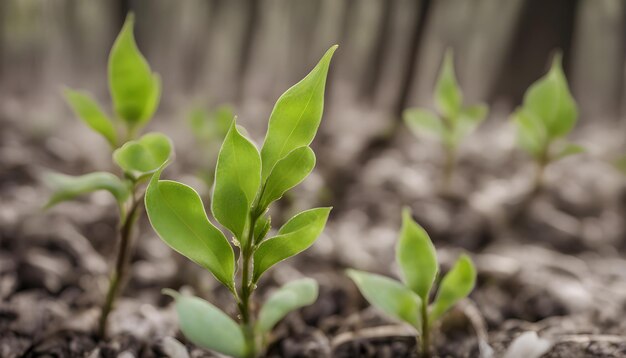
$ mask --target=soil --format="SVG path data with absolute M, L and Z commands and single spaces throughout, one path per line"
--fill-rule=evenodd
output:
M 505 126 L 493 125 L 473 136 L 462 150 L 451 197 L 438 196 L 437 186 L 439 153 L 433 143 L 401 135 L 391 147 L 378 149 L 364 165 L 350 170 L 359 170 L 355 180 L 340 193 L 322 194 L 334 167 L 324 164 L 274 216 L 284 218 L 297 209 L 334 202 L 332 197 L 340 197 L 326 230 L 314 247 L 270 272 L 256 296 L 260 300 L 278 285 L 301 276 L 314 277 L 321 285 L 318 302 L 292 314 L 279 324 L 270 340 L 267 357 L 415 357 L 415 333 L 369 306 L 342 270 L 352 267 L 397 277 L 393 254 L 402 205 L 411 206 L 415 217 L 432 236 L 445 272 L 462 251 L 469 252 L 478 267 L 478 285 L 469 298 L 450 312 L 436 328 L 433 341 L 436 357 L 502 357 L 514 338 L 530 330 L 552 343 L 544 357 L 626 357 L 626 178 L 600 158 L 612 149 L 610 142 L 596 139 L 614 137 L 610 128 L 603 131 L 581 130 L 580 141 L 588 144 L 592 153 L 564 160 L 548 169 L 545 190 L 527 205 L 523 204 L 533 170 L 527 158 L 514 151 Z M 59 205 L 45 212 L 40 209 L 48 193 L 39 180 L 44 167 L 72 174 L 112 169 L 83 128 L 64 131 L 49 129 L 37 132 L 14 117 L 0 116 L 0 299 L 0 357 L 217 357 L 212 353 L 193 346 L 179 333 L 171 299 L 160 294 L 161 287 L 181 288 L 207 298 L 233 314 L 226 292 L 205 272 L 168 249 L 150 229 L 145 217 L 141 220 L 132 260 L 132 276 L 111 317 L 109 337 L 102 341 L 93 334 L 116 242 L 116 214 L 114 204 L 104 192 Z M 170 176 L 200 188 L 202 180 L 180 173 L 195 173 L 198 168 L 174 167 Z M 324 138 L 330 148 L 339 138 Z M 176 150 L 180 157 L 191 144 Z

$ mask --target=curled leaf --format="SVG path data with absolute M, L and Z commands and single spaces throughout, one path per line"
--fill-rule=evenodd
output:
M 54 191 L 45 206 L 47 208 L 51 207 L 63 201 L 71 200 L 80 195 L 100 190 L 105 190 L 111 193 L 120 205 L 130 196 L 130 191 L 128 185 L 113 174 L 106 172 L 96 172 L 80 176 L 71 176 L 58 173 L 48 173 L 44 175 L 44 182 Z

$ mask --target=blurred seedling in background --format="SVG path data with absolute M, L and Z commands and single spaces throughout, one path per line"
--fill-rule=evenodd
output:
M 470 258 L 466 255 L 462 255 L 440 282 L 434 301 L 429 305 L 430 299 L 439 270 L 435 247 L 425 230 L 413 220 L 409 209 L 404 209 L 402 217 L 402 226 L 396 250 L 396 259 L 403 276 L 402 282 L 380 275 L 349 269 L 348 274 L 356 284 L 363 295 L 370 303 L 385 313 L 394 318 L 409 324 L 417 331 L 421 357 L 430 357 L 430 336 L 433 325 L 451 308 L 460 300 L 468 296 L 474 288 L 476 279 L 476 271 Z
M 565 138 L 574 128 L 578 115 L 577 106 L 569 90 L 566 78 L 562 68 L 561 54 L 556 54 L 553 59 L 552 65 L 548 73 L 529 87 L 524 96 L 523 104 L 513 113 L 512 118 L 517 127 L 518 145 L 534 159 L 536 166 L 535 177 L 528 198 L 536 196 L 541 190 L 544 184 L 544 173 L 547 166 L 553 162 L 569 156 L 583 152 L 584 148 L 578 145 L 568 142 Z
M 214 170 L 219 150 L 234 118 L 234 109 L 229 105 L 221 105 L 211 111 L 201 107 L 196 107 L 191 110 L 188 115 L 188 122 L 194 137 L 199 148 L 198 153 L 198 159 L 201 166 L 198 175 L 206 185 L 207 188 L 212 188 L 215 175 Z
M 449 194 L 456 164 L 458 147 L 462 141 L 478 124 L 484 120 L 488 113 L 488 107 L 484 104 L 465 106 L 463 102 L 463 94 L 457 82 L 454 67 L 453 54 L 452 50 L 448 50 L 445 55 L 435 88 L 434 98 L 438 114 L 434 113 L 430 110 L 422 108 L 410 108 L 405 110 L 403 116 L 406 123 L 410 130 L 417 135 L 424 133 L 436 136 L 442 145 L 445 155 L 445 160 L 442 166 L 442 178 L 440 191 L 444 194 Z
M 133 35 L 134 15 L 130 13 L 111 50 L 108 63 L 108 73 L 109 87 L 112 100 L 114 116 L 110 118 L 93 98 L 85 92 L 65 89 L 64 93 L 67 101 L 79 118 L 93 130 L 103 136 L 113 149 L 112 159 L 124 174 L 120 177 L 108 172 L 95 172 L 80 176 L 71 176 L 55 173 L 47 173 L 44 179 L 54 191 L 45 207 L 50 207 L 64 201 L 73 199 L 80 195 L 100 190 L 110 191 L 117 202 L 120 216 L 119 233 L 120 238 L 115 265 L 111 274 L 108 290 L 102 308 L 97 333 L 102 337 L 106 334 L 107 320 L 115 301 L 125 282 L 134 227 L 143 205 L 143 185 L 157 169 L 168 160 L 172 151 L 172 144 L 168 137 L 159 133 L 148 133 L 137 139 L 137 134 L 151 119 L 160 101 L 161 85 L 159 76 L 151 71 L 150 66 L 138 49 Z
M 271 204 L 305 179 L 315 166 L 315 155 L 309 146 L 317 132 L 322 116 L 325 84 L 330 61 L 336 46 L 329 49 L 314 69 L 301 81 L 285 92 L 278 100 L 270 116 L 268 130 L 260 153 L 233 120 L 222 144 L 217 160 L 211 205 L 212 216 L 229 232 L 220 230 L 209 221 L 200 197 L 191 187 L 174 181 L 159 180 L 161 170 L 153 176 L 146 192 L 145 203 L 150 222 L 162 240 L 175 250 L 206 269 L 233 294 L 239 313 L 239 324 L 212 304 L 197 297 L 183 295 L 171 290 L 165 291 L 175 298 L 181 330 L 189 340 L 199 346 L 235 357 L 256 357 L 264 350 L 266 339 L 275 324 L 291 311 L 313 303 L 317 299 L 318 285 L 313 279 L 294 280 L 274 292 L 261 308 L 257 316 L 251 297 L 261 276 L 275 264 L 299 253 L 311 246 L 323 230 L 331 208 L 319 208 L 303 211 L 286 222 L 273 237 L 267 238 L 271 225 L 268 209 Z M 228 235 L 239 250 L 239 256 L 237 260 L 228 239 Z

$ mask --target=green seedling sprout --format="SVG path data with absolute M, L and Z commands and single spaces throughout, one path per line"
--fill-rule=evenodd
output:
M 453 53 L 449 49 L 445 55 L 435 88 L 435 103 L 438 115 L 427 109 L 419 108 L 412 108 L 405 110 L 403 117 L 405 122 L 411 131 L 417 135 L 424 133 L 436 136 L 441 144 L 445 153 L 445 160 L 442 171 L 442 184 L 441 189 L 444 194 L 449 192 L 455 169 L 458 148 L 461 142 L 478 124 L 484 120 L 488 112 L 488 107 L 483 104 L 464 106 L 463 101 L 463 94 L 457 82 L 454 69 Z
M 313 279 L 295 280 L 280 288 L 270 297 L 256 314 L 252 300 L 252 296 L 262 275 L 275 264 L 299 253 L 311 246 L 323 230 L 331 208 L 317 208 L 304 211 L 291 218 L 271 237 L 267 238 L 271 225 L 268 207 L 307 177 L 315 165 L 315 155 L 309 146 L 314 138 L 322 117 L 325 84 L 331 58 L 337 46 L 332 46 L 317 65 L 305 78 L 285 92 L 278 100 L 270 116 L 268 130 L 260 153 L 255 145 L 243 135 L 235 119 L 231 123 L 218 155 L 211 205 L 212 216 L 225 230 L 220 230 L 209 221 L 200 197 L 192 188 L 181 183 L 159 179 L 162 168 L 152 177 L 145 196 L 146 209 L 152 226 L 162 240 L 172 248 L 207 270 L 231 292 L 239 311 L 238 322 L 207 301 L 170 290 L 165 292 L 174 297 L 181 330 L 189 340 L 199 346 L 235 357 L 257 357 L 264 349 L 264 343 L 273 326 L 290 311 L 313 303 L 317 299 L 318 285 Z M 227 238 L 229 236 L 239 252 L 238 260 Z
M 409 324 L 417 331 L 421 349 L 421 357 L 430 357 L 430 334 L 432 325 L 460 300 L 468 296 L 474 287 L 476 279 L 476 271 L 470 258 L 466 255 L 462 255 L 440 282 L 434 301 L 430 304 L 430 297 L 439 271 L 439 267 L 435 249 L 426 231 L 413 220 L 409 209 L 405 209 L 402 216 L 403 222 L 396 250 L 396 260 L 402 272 L 402 282 L 379 275 L 351 269 L 346 272 L 355 283 L 365 298 L 373 305 L 391 317 Z
M 566 77 L 563 71 L 560 53 L 554 56 L 551 68 L 548 73 L 529 87 L 525 94 L 522 106 L 513 113 L 512 118 L 517 127 L 518 145 L 534 159 L 537 168 L 529 198 L 533 197 L 540 192 L 543 186 L 545 169 L 550 163 L 568 156 L 580 153 L 584 151 L 583 147 L 568 142 L 565 138 L 574 128 L 578 115 L 577 106 L 569 90 Z
M 113 151 L 113 160 L 124 174 L 120 177 L 108 172 L 96 172 L 80 176 L 71 176 L 55 173 L 48 173 L 45 178 L 53 192 L 45 207 L 51 207 L 63 201 L 71 200 L 80 195 L 100 190 L 106 190 L 113 195 L 118 205 L 120 218 L 119 234 L 120 240 L 115 263 L 111 275 L 109 285 L 101 311 L 98 327 L 99 337 L 105 337 L 107 328 L 107 319 L 126 279 L 134 226 L 143 206 L 143 193 L 142 186 L 156 170 L 168 160 L 172 151 L 172 144 L 168 137 L 159 133 L 148 133 L 137 139 L 138 131 L 151 120 L 160 100 L 161 86 L 159 76 L 152 72 L 149 65 L 138 49 L 133 34 L 134 18 L 133 14 L 129 14 L 121 31 L 114 44 L 109 57 L 108 67 L 109 85 L 115 115 L 112 119 L 101 109 L 99 105 L 87 92 L 64 89 L 66 99 L 78 117 L 93 130 L 105 138 Z M 122 146 L 121 137 L 125 137 L 126 142 Z

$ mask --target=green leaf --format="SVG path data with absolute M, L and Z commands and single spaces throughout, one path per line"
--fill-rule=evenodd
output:
M 194 135 L 203 142 L 209 144 L 212 142 L 217 141 L 221 142 L 226 135 L 231 125 L 234 115 L 233 108 L 227 105 L 223 105 L 210 112 L 203 108 L 194 108 L 189 115 L 189 122 Z
M 531 112 L 538 117 L 545 128 L 550 139 L 567 135 L 572 129 L 576 121 L 578 113 L 576 104 L 569 91 L 567 81 L 563 72 L 561 64 L 561 56 L 557 55 L 554 59 L 550 71 L 542 78 L 529 87 L 524 98 L 524 109 Z
M 347 272 L 348 276 L 354 281 L 362 294 L 371 304 L 390 316 L 394 318 L 408 323 L 419 331 L 421 330 L 421 309 L 422 301 L 419 296 L 397 281 L 383 276 L 350 269 Z
M 576 144 L 570 143 L 566 143 L 557 153 L 555 157 L 556 160 L 560 159 L 573 155 L 583 153 L 587 150 L 584 147 Z
M 261 162 L 259 154 L 255 145 L 239 133 L 234 119 L 228 133 L 225 138 L 219 153 L 216 167 L 215 182 L 211 206 L 214 217 L 237 237 L 241 244 L 245 245 L 244 231 L 249 220 L 249 211 L 256 197 L 260 184 Z
M 258 319 L 255 328 L 259 333 L 263 334 L 271 331 L 274 326 L 290 312 L 303 307 L 313 304 L 318 296 L 318 285 L 315 280 L 308 278 L 304 278 L 287 283 L 271 295 L 262 307 L 259 313 Z
M 520 147 L 526 151 L 535 158 L 539 158 L 542 154 L 547 145 L 548 140 L 546 131 L 541 123 L 539 118 L 531 112 L 524 109 L 518 109 L 513 115 L 513 119 L 517 126 L 517 139 Z
M 129 14 L 120 33 L 115 41 L 110 53 L 108 65 L 109 79 L 109 85 L 114 108 L 119 117 L 125 121 L 129 128 L 133 129 L 147 122 L 152 116 L 157 108 L 161 92 L 161 83 L 158 75 L 153 74 L 147 61 L 139 51 L 133 34 L 134 20 L 134 14 Z
M 398 243 L 396 247 L 396 258 L 400 267 L 405 283 L 413 292 L 417 293 L 424 302 L 428 302 L 428 296 L 438 272 L 438 263 L 435 249 L 426 231 L 413 220 L 409 209 L 404 209 L 402 215 L 403 219 L 402 226 Z
M 294 187 L 304 180 L 314 168 L 316 159 L 313 151 L 308 146 L 303 146 L 295 149 L 282 159 L 277 162 L 267 179 L 264 187 L 259 205 L 261 209 L 267 208 L 272 202 L 281 198 L 285 192 Z
M 256 282 L 264 272 L 275 264 L 299 253 L 303 251 L 312 245 L 323 230 L 330 212 L 331 208 L 316 208 L 301 212 L 293 217 L 279 229 L 277 236 L 267 239 L 260 244 L 254 254 L 254 265 L 253 282 Z
M 56 173 L 46 173 L 43 178 L 45 183 L 54 191 L 45 206 L 47 208 L 51 207 L 63 201 L 71 200 L 80 195 L 100 190 L 105 190 L 110 192 L 115 198 L 119 204 L 123 203 L 129 196 L 130 192 L 127 184 L 111 173 L 103 172 L 97 172 L 79 176 L 72 176 Z
M 404 121 L 409 128 L 414 134 L 418 135 L 424 132 L 434 135 L 441 139 L 445 136 L 446 129 L 443 123 L 435 114 L 428 110 L 418 109 L 409 109 L 404 112 Z
M 460 114 L 461 120 L 463 122 L 469 122 L 477 124 L 483 121 L 486 117 L 488 113 L 488 107 L 484 104 L 479 104 L 464 108 Z
M 262 174 L 263 183 L 267 179 L 276 163 L 296 148 L 309 145 L 315 136 L 321 120 L 323 109 L 325 84 L 331 58 L 337 47 L 336 45 L 328 50 L 313 70 L 303 79 L 285 92 L 277 101 L 270 117 L 268 129 L 261 153 L 263 165 Z
M 435 89 L 435 103 L 438 109 L 444 117 L 451 121 L 456 119 L 461 109 L 462 101 L 462 93 L 458 86 L 454 70 L 453 53 L 451 49 L 447 49 Z
M 64 89 L 64 95 L 68 103 L 69 103 L 76 115 L 92 129 L 103 136 L 109 143 L 112 147 L 116 147 L 117 143 L 117 135 L 114 127 L 107 115 L 103 112 L 98 104 L 89 94 L 82 92 L 69 89 Z
M 115 162 L 127 175 L 135 180 L 141 179 L 155 172 L 169 159 L 172 149 L 172 145 L 171 141 L 166 135 L 159 133 L 147 133 L 139 139 L 127 142 L 120 148 L 114 151 L 113 158 Z
M 430 314 L 430 322 L 434 322 L 438 319 L 455 304 L 460 300 L 466 297 L 470 294 L 474 287 L 476 279 L 476 271 L 470 258 L 466 255 L 462 255 L 457 261 L 450 271 L 445 275 L 440 285 L 438 293 L 432 307 Z
M 262 216 L 257 219 L 257 220 L 255 224 L 254 233 L 254 243 L 257 244 L 263 240 L 269 231 L 271 227 L 271 217 Z
M 219 309 L 210 303 L 198 297 L 183 295 L 171 290 L 164 290 L 164 292 L 175 298 L 175 307 L 178 315 L 180 328 L 187 339 L 196 345 L 206 349 L 210 349 L 229 356 L 236 357 L 246 357 L 246 349 L 245 337 L 239 325 L 227 315 Z
M 618 170 L 623 173 L 626 174 L 626 155 L 623 155 L 612 161 L 613 166 Z
M 452 133 L 449 134 L 449 144 L 455 146 L 457 145 L 484 120 L 487 114 L 488 110 L 487 106 L 480 104 L 482 105 L 476 105 L 465 108 L 460 112 L 458 120 L 454 122 Z
M 214 226 L 208 219 L 202 202 L 198 194 L 189 186 L 173 181 L 159 180 L 161 168 L 152 178 L 146 191 L 145 204 L 150 223 L 161 239 L 172 248 L 211 272 L 217 279 L 229 288 L 234 289 L 234 271 L 235 263 L 233 250 L 223 233 Z

